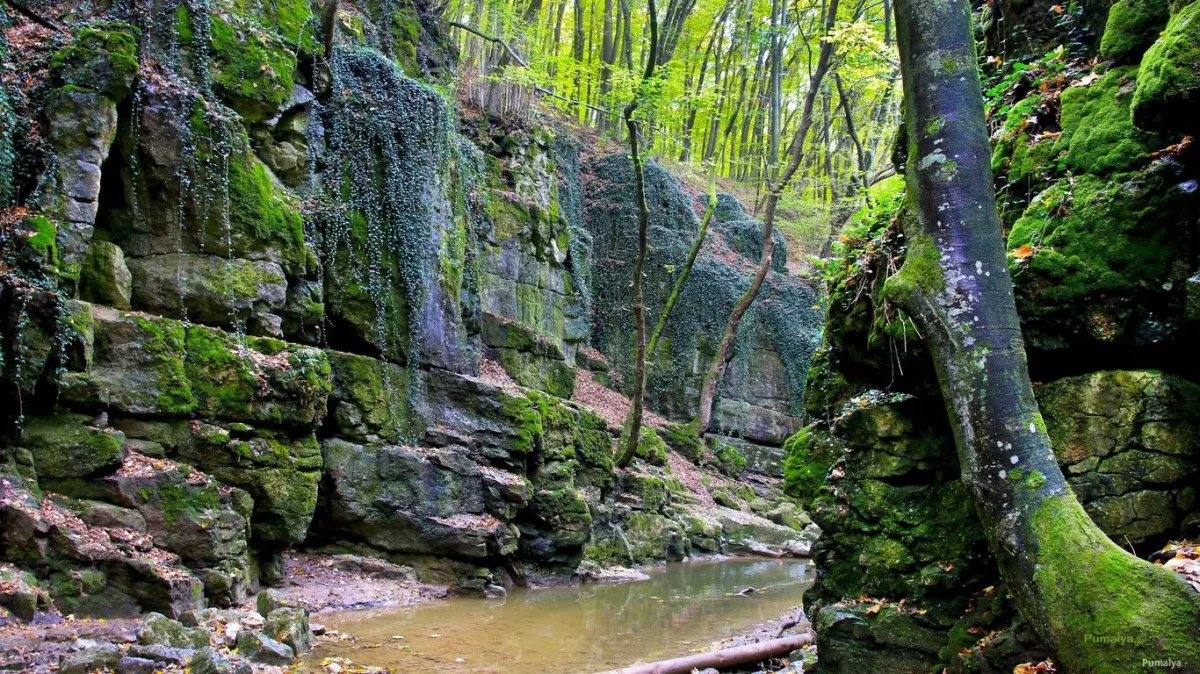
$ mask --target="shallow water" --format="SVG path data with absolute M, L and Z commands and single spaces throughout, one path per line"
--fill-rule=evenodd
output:
M 501 674 L 542 674 L 588 672 L 624 666 L 638 660 L 650 661 L 679 656 L 778 617 L 800 603 L 804 591 L 813 581 L 806 562 L 782 560 L 729 560 L 717 562 L 678 563 L 648 571 L 650 580 L 619 584 L 597 584 L 529 590 L 514 589 L 506 599 L 453 598 L 406 609 L 352 611 L 324 614 L 319 619 L 326 627 L 354 635 L 358 642 L 322 643 L 305 663 L 312 669 L 325 657 L 343 656 L 360 665 L 393 667 L 399 672 L 459 672 Z M 735 596 L 748 585 L 761 589 L 748 597 Z

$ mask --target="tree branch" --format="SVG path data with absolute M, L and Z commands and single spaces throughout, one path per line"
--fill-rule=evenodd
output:
M 22 3 L 17 0 L 5 0 L 7 4 L 32 21 L 48 29 L 60 32 L 66 32 L 62 26 L 51 20 L 43 17 Z

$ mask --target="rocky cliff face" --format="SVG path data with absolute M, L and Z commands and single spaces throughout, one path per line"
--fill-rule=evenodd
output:
M 1200 390 L 1190 346 L 1197 339 L 1195 217 L 1198 165 L 1188 134 L 1196 129 L 1166 111 L 1195 95 L 1184 84 L 1200 73 L 1194 50 L 1197 4 L 1122 2 L 1078 3 L 1050 23 L 1042 3 L 987 3 L 981 24 L 999 68 L 987 73 L 986 97 L 993 131 L 993 166 L 1035 393 L 1063 471 L 1093 520 L 1119 545 L 1146 557 L 1171 540 L 1197 537 L 1196 475 L 1200 468 L 1199 417 L 1192 399 Z M 957 458 L 930 360 L 914 323 L 879 295 L 883 280 L 905 252 L 897 221 L 909 215 L 898 192 L 861 216 L 829 278 L 829 310 L 824 338 L 809 375 L 806 403 L 815 423 L 788 441 L 786 489 L 807 505 L 825 534 L 813 551 L 820 574 L 814 592 L 822 671 L 841 672 L 881 666 L 891 671 L 999 672 L 1046 655 L 1013 613 L 958 475 Z M 1083 45 L 1077 55 L 1059 48 L 1068 38 Z M 1037 480 L 1014 468 L 1007 479 Z M 903 168 L 903 136 L 896 159 Z
M 463 110 L 445 94 L 454 52 L 441 24 L 420 6 L 381 1 L 342 9 L 333 61 L 322 56 L 318 23 L 307 0 L 254 3 L 110 3 L 95 15 L 65 4 L 55 16 L 72 30 L 53 37 L 24 22 L 8 27 L 9 38 L 43 45 L 20 53 L 19 70 L 31 74 L 23 87 L 6 89 L 18 126 L 5 128 L 6 194 L 0 291 L 4 441 L 0 469 L 0 558 L 34 574 L 33 608 L 111 617 L 153 609 L 174 617 L 206 604 L 231 605 L 283 574 L 282 552 L 297 547 L 364 551 L 416 566 L 421 578 L 470 590 L 573 573 L 580 564 L 628 564 L 728 551 L 806 554 L 817 529 L 778 488 L 781 442 L 798 427 L 804 373 L 818 332 L 812 291 L 779 271 L 742 337 L 719 403 L 722 435 L 710 448 L 694 448 L 663 422 L 664 435 L 704 469 L 680 458 L 650 429 L 633 470 L 613 472 L 613 423 L 572 398 L 581 371 L 618 389 L 628 352 L 620 273 L 632 202 L 585 175 L 627 176 L 630 168 L 621 157 L 582 163 L 580 141 L 549 122 L 513 124 L 479 110 Z M 713 339 L 756 254 L 749 215 L 728 199 L 718 231 L 684 300 L 657 362 L 650 406 L 668 418 L 687 420 Z M 669 173 L 654 169 L 658 195 L 674 207 L 655 228 L 652 297 L 655 312 L 697 221 L 693 199 Z M 752 485 L 731 482 L 748 464 L 760 476 Z M 2 604 L 28 608 L 27 593 Z

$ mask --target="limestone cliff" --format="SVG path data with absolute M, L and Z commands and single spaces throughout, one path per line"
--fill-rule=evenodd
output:
M 0 461 L 0 558 L 34 574 L 34 608 L 108 617 L 153 610 L 176 616 L 205 604 L 234 605 L 284 572 L 281 554 L 295 548 L 364 552 L 413 565 L 421 579 L 471 590 L 574 573 L 580 564 L 635 564 L 729 551 L 805 555 L 818 530 L 780 489 L 782 441 L 799 426 L 805 371 L 819 332 L 813 291 L 780 269 L 746 333 L 721 395 L 721 436 L 704 449 L 681 442 L 667 420 L 655 423 L 695 464 L 682 459 L 651 429 L 632 471 L 613 471 L 612 451 L 619 427 L 573 396 L 578 379 L 619 389 L 627 359 L 619 264 L 628 195 L 600 189 L 589 176 L 629 173 L 621 156 L 581 162 L 582 141 L 549 117 L 516 122 L 459 102 L 449 91 L 456 51 L 440 20 L 421 2 L 343 3 L 332 60 L 324 60 L 319 17 L 307 0 L 160 2 L 56 5 L 60 34 L 17 20 L 6 35 L 40 48 L 8 53 L 26 79 L 6 82 L 4 148 L 0 337 L 3 439 Z M 692 323 L 671 327 L 649 405 L 668 419 L 686 422 L 695 405 L 696 382 L 731 299 L 754 262 L 753 221 L 728 198 L 715 249 L 706 253 L 678 314 Z M 675 209 L 655 232 L 654 311 L 697 221 L 693 199 L 671 175 L 655 169 L 659 193 Z M 732 481 L 746 468 L 758 474 L 753 484 Z

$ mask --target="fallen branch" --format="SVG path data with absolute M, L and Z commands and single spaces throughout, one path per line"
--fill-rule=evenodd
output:
M 716 668 L 721 669 L 755 663 L 766 659 L 783 655 L 812 643 L 812 636 L 808 634 L 790 636 L 758 643 L 651 663 L 637 663 L 624 668 L 600 673 L 598 674 L 689 674 L 694 669 Z
M 46 28 L 59 32 L 64 32 L 63 28 L 55 22 L 41 16 L 33 10 L 17 0 L 6 0 L 6 4 L 12 7 L 18 12 L 34 22 Z

